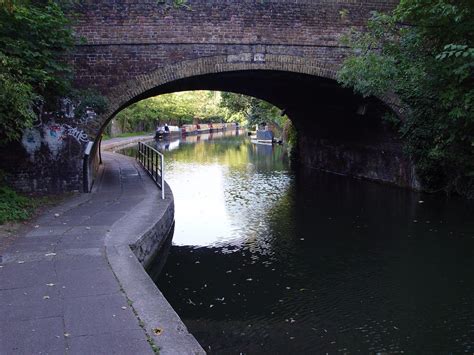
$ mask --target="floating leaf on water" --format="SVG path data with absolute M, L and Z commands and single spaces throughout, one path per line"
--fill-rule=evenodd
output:
M 192 300 L 188 298 L 188 302 L 187 303 L 195 306 L 196 305 Z

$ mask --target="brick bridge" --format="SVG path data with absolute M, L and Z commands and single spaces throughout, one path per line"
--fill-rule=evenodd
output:
M 403 186 L 416 186 L 412 164 L 402 156 L 399 142 L 379 118 L 388 107 L 397 110 L 389 100 L 364 99 L 339 86 L 335 80 L 337 71 L 347 51 L 339 39 L 352 27 L 362 29 L 373 10 L 390 11 L 399 1 L 388 0 L 188 0 L 186 8 L 174 8 L 169 0 L 105 0 L 97 3 L 84 2 L 75 9 L 74 30 L 78 38 L 83 37 L 86 41 L 79 41 L 71 58 L 75 71 L 75 80 L 78 87 L 98 89 L 109 101 L 108 112 L 99 116 L 90 113 L 78 118 L 67 103 L 63 103 L 61 114 L 43 114 L 34 128 L 25 132 L 21 144 L 2 159 L 5 169 L 11 171 L 14 165 L 14 181 L 22 190 L 87 190 L 91 180 L 90 163 L 83 164 L 85 147 L 89 141 L 95 142 L 92 154 L 97 150 L 97 138 L 114 115 L 129 104 L 151 96 L 183 90 L 206 89 L 236 92 L 264 99 L 285 110 L 297 128 L 299 155 L 305 165 L 324 170 L 382 181 Z

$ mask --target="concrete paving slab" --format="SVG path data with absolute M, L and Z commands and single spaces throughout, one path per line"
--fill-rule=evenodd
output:
M 107 267 L 96 269 L 90 269 L 86 272 L 83 270 L 72 270 L 67 267 L 63 269 L 57 269 L 59 283 L 61 287 L 60 291 L 62 296 L 66 299 L 88 296 L 99 295 L 105 295 L 120 292 L 120 287 L 111 269 Z
M 41 226 L 38 228 L 34 229 L 26 234 L 26 237 L 30 237 L 49 236 L 59 236 L 63 234 L 72 227 L 63 225 L 58 225 L 60 226 Z
M 55 237 L 52 242 L 46 242 L 43 240 L 39 240 L 31 238 L 22 238 L 22 240 L 16 241 L 14 245 L 11 246 L 4 251 L 3 255 L 10 254 L 14 254 L 29 253 L 33 250 L 38 253 L 44 254 L 55 249 L 61 240 Z
M 55 317 L 51 318 L 35 319 L 24 321 L 12 321 L 0 323 L 0 354 L 60 354 L 64 355 L 66 346 L 64 335 L 64 330 L 62 317 Z
M 110 206 L 107 206 L 107 210 L 110 210 L 107 212 L 102 212 L 98 213 L 92 217 L 91 218 L 91 219 L 87 221 L 87 224 L 91 226 L 110 226 L 126 215 L 126 213 L 122 211 L 117 211 L 112 209 L 114 208 Z M 131 209 L 134 206 L 130 206 Z
M 140 330 L 138 321 L 128 304 L 125 296 L 121 293 L 106 295 L 82 297 L 71 299 L 66 302 L 64 316 L 66 329 L 73 337 L 89 335 L 96 335 L 131 330 Z
M 0 290 L 4 290 L 18 288 L 22 288 L 34 286 L 41 286 L 48 283 L 57 283 L 58 280 L 56 274 L 53 262 L 41 261 L 39 262 L 11 263 L 5 264 L 0 269 Z
M 3 320 L 8 321 L 26 320 L 56 317 L 62 317 L 64 309 L 64 303 L 62 299 L 48 291 L 41 299 L 30 300 L 22 304 L 0 304 L 0 313 Z M 49 297 L 48 299 L 44 299 L 43 297 Z
M 59 285 L 52 283 L 48 283 L 46 284 L 22 288 L 9 289 L 5 290 L 0 290 L 0 305 L 26 305 L 30 303 L 39 304 L 43 307 L 46 302 L 45 296 L 49 296 L 54 301 L 59 300 L 60 296 L 59 289 Z
M 79 270 L 85 273 L 89 272 L 91 270 L 102 268 L 109 268 L 108 262 L 103 255 L 68 255 L 65 257 L 61 257 L 61 255 L 55 259 L 54 262 L 56 270 L 68 270 L 72 271 Z
M 108 226 L 93 226 L 86 222 L 84 225 L 80 226 L 76 226 L 69 229 L 68 232 L 64 233 L 65 238 L 66 237 L 71 236 L 75 236 L 79 235 L 84 236 L 93 236 L 91 237 L 100 236 L 104 236 L 110 229 L 110 225 Z
M 143 331 L 139 330 L 128 330 L 104 334 L 75 337 L 71 337 L 69 340 L 69 355 L 82 355 L 86 354 L 107 355 L 111 354 L 115 355 L 146 354 L 154 354 L 147 341 L 143 336 Z
M 1 259 L 4 264 L 14 264 L 16 263 L 21 264 L 26 263 L 48 261 L 52 261 L 56 246 L 50 245 L 44 248 L 38 248 L 34 251 L 30 251 L 26 250 L 15 252 L 7 253 L 3 253 Z
M 70 249 L 81 249 L 98 248 L 102 248 L 104 244 L 105 235 L 67 235 L 57 244 L 55 250 L 60 251 Z
M 55 218 L 57 217 L 50 218 L 47 220 L 42 221 L 38 221 L 38 225 L 43 226 L 63 226 L 68 227 L 79 226 L 85 224 L 85 221 L 91 217 L 90 215 L 86 214 L 82 215 L 74 214 L 69 214 L 71 215 L 63 216 L 59 216 L 62 218 Z

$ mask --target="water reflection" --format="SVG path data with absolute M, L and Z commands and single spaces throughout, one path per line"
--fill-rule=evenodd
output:
M 253 221 L 249 220 L 249 215 L 255 215 L 256 209 L 263 211 L 270 209 L 279 196 L 273 192 L 286 189 L 289 179 L 287 172 L 287 156 L 281 146 L 270 146 L 263 152 L 248 140 L 232 131 L 201 135 L 188 137 L 181 140 L 180 150 L 165 152 L 167 165 L 167 180 L 171 187 L 175 196 L 176 212 L 175 218 L 177 222 L 173 243 L 179 245 L 205 246 L 227 244 L 242 245 L 252 238 Z M 249 234 L 242 234 L 241 230 L 244 225 L 249 226 Z
M 254 146 L 243 137 L 231 136 L 186 144 L 181 142 L 179 149 L 166 153 L 168 180 L 173 190 L 176 204 L 176 230 L 167 264 L 156 281 L 162 291 L 206 350 L 211 353 L 402 353 L 473 353 L 473 331 L 472 282 L 474 235 L 473 205 L 465 201 L 423 195 L 387 186 L 304 170 L 291 173 L 283 147 Z

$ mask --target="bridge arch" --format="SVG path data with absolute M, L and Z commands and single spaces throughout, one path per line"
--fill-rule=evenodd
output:
M 109 109 L 103 116 L 108 119 L 130 104 L 150 95 L 150 93 L 163 85 L 192 77 L 230 72 L 251 71 L 274 71 L 304 74 L 336 80 L 337 68 L 328 64 L 314 60 L 308 60 L 307 58 L 288 55 L 273 55 L 257 53 L 243 53 L 224 56 L 215 56 L 183 61 L 160 68 L 150 73 L 139 76 L 111 89 L 107 95 L 109 102 Z
M 106 93 L 109 101 L 108 111 L 102 115 L 91 137 L 97 138 L 112 118 L 124 108 L 133 103 L 149 97 L 172 92 L 191 90 L 211 90 L 235 92 L 263 99 L 285 110 L 297 129 L 299 136 L 299 145 L 300 159 L 304 164 L 314 168 L 408 186 L 413 183 L 414 174 L 411 164 L 403 155 L 400 143 L 381 121 L 381 112 L 388 108 L 400 115 L 396 99 L 388 97 L 365 99 L 342 87 L 336 81 L 338 65 L 292 55 L 279 55 L 254 52 L 244 52 L 237 54 L 211 56 L 169 64 L 149 73 L 143 74 L 109 89 Z M 358 111 L 361 106 L 372 107 L 362 120 Z M 255 83 L 264 85 L 255 90 L 250 87 Z
M 138 76 L 121 84 L 109 89 L 106 95 L 109 103 L 107 112 L 101 115 L 100 130 L 121 110 L 133 103 L 149 97 L 172 92 L 193 89 L 185 84 L 179 90 L 173 89 L 173 83 L 180 81 L 212 75 L 217 76 L 227 73 L 238 72 L 276 72 L 289 74 L 302 75 L 316 79 L 326 79 L 336 83 L 338 66 L 319 61 L 297 56 L 244 52 L 244 53 L 221 56 L 213 56 L 190 60 L 186 60 L 162 67 L 152 72 Z M 403 112 L 396 97 L 386 96 L 377 99 L 397 114 L 402 116 Z M 211 88 L 204 85 L 198 89 L 213 89 L 248 94 L 266 100 L 280 107 L 279 102 L 274 102 L 271 97 L 261 97 L 257 94 L 238 90 L 232 87 L 223 90 L 218 87 Z

